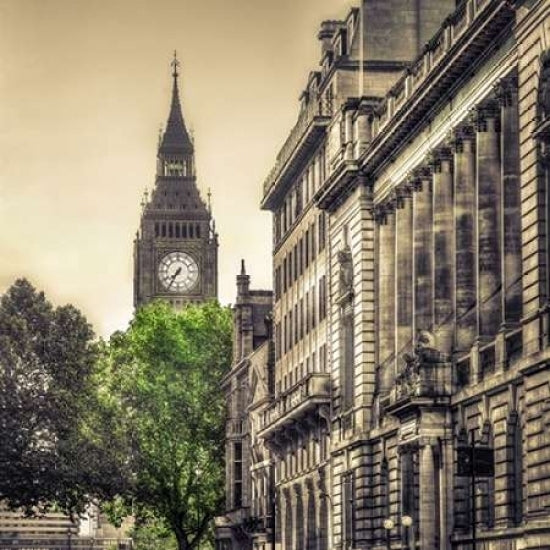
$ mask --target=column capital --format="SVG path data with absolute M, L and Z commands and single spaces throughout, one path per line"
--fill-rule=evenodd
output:
M 495 99 L 490 99 L 475 107 L 471 110 L 471 121 L 477 132 L 487 132 L 490 128 L 496 132 L 500 131 L 500 107 L 498 101 Z M 488 124 L 489 119 L 493 121 L 493 125 L 492 126 Z
M 407 180 L 395 188 L 394 192 L 395 194 L 395 208 L 400 209 L 404 207 L 406 199 L 412 198 L 412 193 L 413 189 L 412 184 L 411 186 Z
M 495 95 L 501 107 L 510 107 L 514 104 L 517 97 L 518 85 L 518 77 L 515 75 L 510 75 L 501 79 L 495 86 Z
M 452 136 L 450 141 L 450 145 L 455 153 L 460 153 L 464 152 L 464 143 L 467 142 L 471 143 L 475 143 L 476 136 L 474 126 L 471 124 L 463 124 L 452 130 Z
M 425 436 L 423 436 L 418 439 L 418 447 L 420 448 L 427 447 L 431 447 L 437 449 L 439 448 L 439 441 L 437 437 Z
M 374 205 L 372 209 L 373 217 L 376 223 L 380 225 L 386 225 L 388 220 L 388 216 L 394 212 L 395 208 L 395 201 L 392 197 L 392 199 L 386 200 L 385 202 Z
M 427 158 L 428 165 L 434 174 L 437 173 L 452 171 L 452 162 L 453 154 L 451 148 L 447 146 L 442 146 L 430 152 Z
M 413 169 L 408 175 L 407 178 L 408 184 L 412 187 L 413 191 L 422 191 L 425 182 L 431 183 L 432 177 L 430 169 L 427 165 L 423 165 Z

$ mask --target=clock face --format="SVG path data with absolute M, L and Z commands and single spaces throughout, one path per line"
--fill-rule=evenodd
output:
M 191 289 L 197 284 L 199 273 L 199 269 L 195 260 L 189 255 L 183 252 L 172 252 L 163 257 L 159 264 L 158 271 L 159 279 L 164 289 L 170 292 L 181 293 Z

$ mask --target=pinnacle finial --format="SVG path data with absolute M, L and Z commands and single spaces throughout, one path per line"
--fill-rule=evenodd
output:
M 243 259 L 241 259 L 241 275 L 246 275 L 245 262 L 245 260 Z
M 179 75 L 178 68 L 180 66 L 180 62 L 177 58 L 177 52 L 178 51 L 174 50 L 174 54 L 173 61 L 170 63 L 173 68 L 172 76 L 173 76 L 175 80 Z
M 207 196 L 208 202 L 208 210 L 211 214 L 212 211 L 211 204 L 211 199 L 212 195 L 211 190 L 212 189 L 208 188 Z

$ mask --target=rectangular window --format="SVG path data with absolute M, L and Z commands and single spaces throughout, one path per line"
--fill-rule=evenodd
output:
M 287 277 L 286 279 L 287 271 L 287 261 L 286 256 L 283 260 L 283 265 L 282 263 L 283 268 L 282 275 L 282 280 L 283 292 L 286 292 L 287 288 Z
M 342 520 L 344 549 L 351 549 L 354 545 L 354 485 L 353 472 L 346 472 L 342 477 L 342 510 L 343 516 Z
M 276 355 L 275 359 L 277 360 L 280 359 L 281 355 L 281 343 L 282 345 L 281 338 L 281 324 L 280 322 L 276 324 L 275 333 L 276 342 L 275 351 Z
M 340 362 L 340 379 L 341 405 L 342 411 L 346 411 L 353 405 L 354 381 L 354 332 L 352 309 L 349 305 L 346 310 L 342 311 L 341 326 L 341 344 L 342 354 Z
M 313 329 L 316 325 L 316 296 L 315 287 L 312 287 L 311 292 L 311 325 Z
M 305 330 L 306 328 L 306 334 L 308 334 L 310 330 L 310 317 L 311 313 L 310 306 L 310 301 L 309 292 L 306 292 L 306 300 L 305 298 L 306 306 L 306 325 Z
M 295 344 L 298 342 L 299 338 L 299 322 L 298 309 L 298 305 L 297 302 L 294 306 L 294 340 Z
M 305 259 L 305 268 L 307 269 L 309 265 L 309 238 L 310 240 L 309 234 L 309 230 L 306 230 L 305 237 L 305 249 L 304 253 Z
M 297 280 L 299 276 L 298 269 L 298 248 L 297 244 L 295 244 L 293 250 L 294 270 L 294 280 Z
M 315 222 L 313 222 L 313 223 L 310 230 L 311 242 L 311 248 L 310 246 L 311 254 L 311 259 L 312 263 L 315 259 L 316 257 L 316 231 Z
M 233 451 L 233 498 L 233 508 L 240 508 L 242 505 L 242 500 L 243 492 L 242 494 L 243 474 L 243 465 L 242 442 L 235 442 Z
M 318 219 L 319 237 L 318 242 L 319 240 L 319 252 L 321 252 L 325 247 L 326 232 L 325 223 L 325 218 L 324 213 L 320 213 Z
M 323 274 L 319 282 L 319 321 L 323 320 L 326 316 L 326 278 Z
M 304 335 L 304 302 L 303 298 L 304 297 L 300 298 L 299 307 L 300 311 L 299 316 L 299 340 L 303 339 Z
M 289 349 L 293 348 L 294 343 L 293 332 L 293 311 L 291 310 L 288 315 L 289 317 L 289 324 L 288 322 L 289 328 Z

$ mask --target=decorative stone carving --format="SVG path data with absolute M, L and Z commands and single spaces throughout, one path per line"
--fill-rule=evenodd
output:
M 351 295 L 353 288 L 353 272 L 352 257 L 350 248 L 346 245 L 342 250 L 338 251 L 337 255 L 337 259 L 339 266 L 339 293 L 340 299 Z
M 399 374 L 396 378 L 396 397 L 408 397 L 419 396 L 427 390 L 426 378 L 426 374 L 423 372 L 428 365 L 434 365 L 444 363 L 443 357 L 440 351 L 435 348 L 435 338 L 433 334 L 427 331 L 419 331 L 413 352 L 403 354 L 404 364 Z

